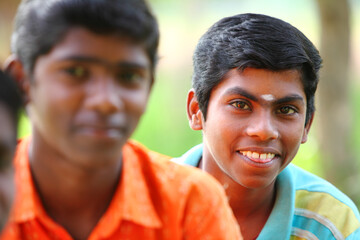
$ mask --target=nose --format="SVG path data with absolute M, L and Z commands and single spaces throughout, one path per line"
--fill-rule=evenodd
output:
M 123 105 L 121 94 L 121 90 L 115 83 L 113 79 L 109 78 L 99 78 L 89 82 L 86 104 L 85 104 L 87 108 L 94 110 L 104 115 L 111 114 L 116 112 L 122 109 Z
M 250 120 L 250 124 L 248 126 L 246 130 L 247 135 L 253 137 L 257 138 L 262 141 L 266 141 L 276 139 L 279 137 L 279 133 L 277 128 L 275 124 L 275 120 L 273 119 L 272 118 L 271 113 L 260 113 Z

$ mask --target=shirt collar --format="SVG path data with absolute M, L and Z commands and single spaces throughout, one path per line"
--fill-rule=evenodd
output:
M 276 180 L 275 189 L 276 187 L 276 198 L 274 206 L 268 219 L 260 234 L 257 239 L 259 240 L 264 239 L 268 239 L 269 236 L 277 236 L 278 239 L 289 239 L 291 234 L 293 215 L 294 211 L 295 193 L 294 180 L 292 176 L 290 168 L 292 164 L 290 164 L 280 173 Z
M 131 140 L 123 149 L 123 167 L 121 181 L 114 197 L 107 211 L 100 221 L 97 227 L 102 229 L 102 236 L 105 237 L 111 234 L 115 230 L 122 219 L 129 221 L 151 228 L 161 228 L 162 224 L 150 195 L 148 184 L 145 177 L 144 172 L 150 170 L 148 165 L 151 160 L 149 155 L 143 147 Z

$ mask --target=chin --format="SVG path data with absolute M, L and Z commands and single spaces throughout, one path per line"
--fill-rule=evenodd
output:
M 274 184 L 276 177 L 274 178 L 267 178 L 258 176 L 254 177 L 256 176 L 246 179 L 240 179 L 237 181 L 238 183 L 246 188 L 251 189 L 263 189 L 268 187 Z

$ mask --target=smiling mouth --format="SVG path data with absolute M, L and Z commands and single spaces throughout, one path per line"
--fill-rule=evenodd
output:
M 266 163 L 270 162 L 274 159 L 276 155 L 273 153 L 261 153 L 249 151 L 240 151 L 240 153 L 248 158 L 252 161 L 258 163 Z

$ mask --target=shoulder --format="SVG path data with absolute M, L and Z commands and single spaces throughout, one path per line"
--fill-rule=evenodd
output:
M 164 185 L 175 185 L 180 186 L 184 189 L 187 188 L 190 192 L 190 188 L 197 189 L 197 191 L 210 193 L 215 191 L 216 193 L 224 191 L 223 189 L 217 181 L 212 176 L 205 172 L 197 168 L 184 164 L 179 164 L 171 159 L 171 157 L 152 151 L 146 148 L 146 147 L 135 141 L 130 141 L 128 145 L 140 156 L 142 164 L 151 170 L 152 173 L 158 180 L 159 178 Z
M 308 192 L 308 196 L 311 193 L 315 193 L 328 195 L 337 200 L 352 208 L 357 211 L 357 209 L 355 205 L 351 199 L 336 187 L 332 184 L 324 179 L 317 176 L 294 165 L 290 165 L 289 168 L 291 174 L 294 180 L 296 190 L 297 194 L 301 195 L 301 192 Z
M 171 178 L 175 177 L 179 179 L 178 185 L 188 189 L 189 193 L 196 195 L 202 195 L 203 199 L 210 198 L 218 198 L 219 194 L 225 194 L 223 187 L 220 184 L 214 177 L 198 168 L 188 165 L 179 164 L 170 160 L 163 164 L 165 165 L 166 171 L 165 175 Z
M 288 167 L 294 181 L 295 189 L 295 204 L 294 225 L 298 224 L 298 229 L 303 229 L 305 225 L 319 229 L 319 234 L 325 234 L 325 232 L 330 232 L 335 237 L 339 237 L 339 239 L 344 239 L 351 236 L 355 234 L 360 234 L 360 221 L 359 211 L 351 199 L 329 182 L 294 165 Z M 356 236 L 360 238 L 360 235 Z
M 211 175 L 201 170 L 191 166 L 183 165 L 170 161 L 170 158 L 145 149 L 146 155 L 142 161 L 142 170 L 147 173 L 144 176 L 149 186 L 149 190 L 151 195 L 163 200 L 159 203 L 165 208 L 170 208 L 181 215 L 182 223 L 182 230 L 185 236 L 189 239 L 222 239 L 227 240 L 240 239 L 238 226 L 233 215 L 228 203 L 224 189 Z
M 181 156 L 177 158 L 171 158 L 171 164 L 177 168 L 181 169 L 182 174 L 186 174 L 190 184 L 196 189 L 199 185 L 201 192 L 202 190 L 205 194 L 213 191 L 217 191 L 224 192 L 223 188 L 215 178 L 209 174 L 202 170 L 197 168 L 202 157 L 203 149 L 203 144 L 200 144 L 193 147 L 186 152 Z M 172 163 L 176 163 L 175 165 Z

